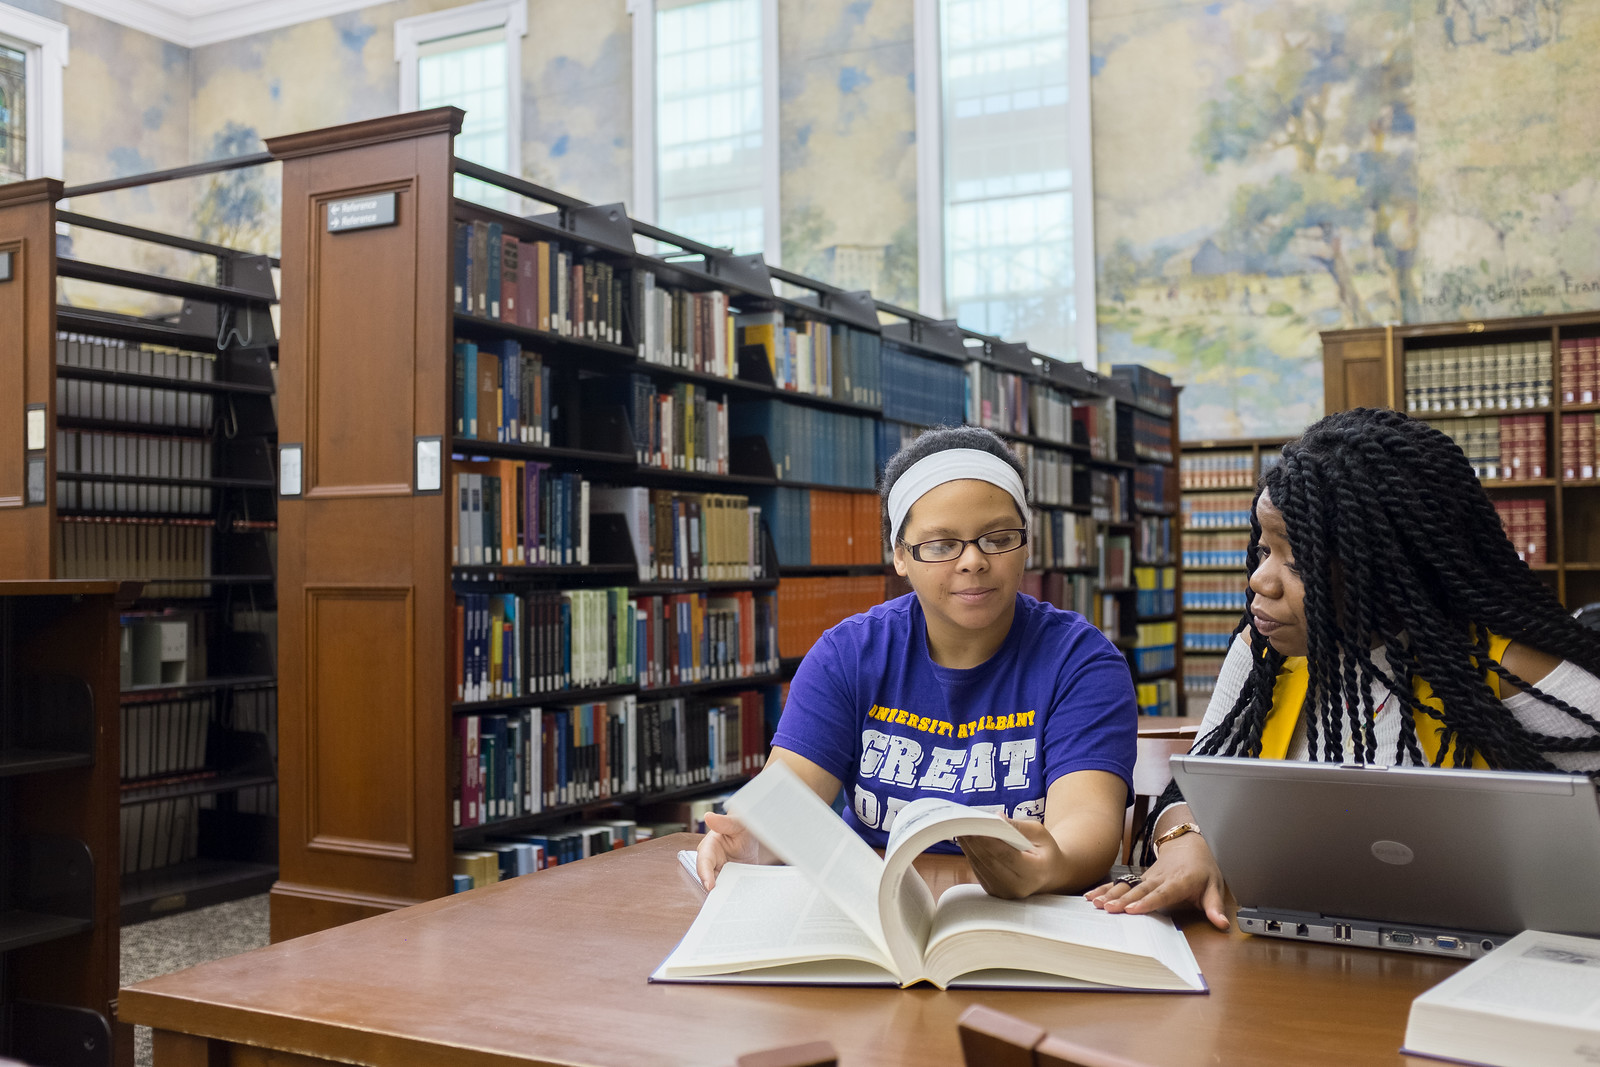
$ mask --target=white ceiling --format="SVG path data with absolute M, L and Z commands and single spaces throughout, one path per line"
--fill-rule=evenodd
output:
M 384 0 L 63 0 L 70 6 L 174 43 L 190 48 L 246 36 L 374 5 Z

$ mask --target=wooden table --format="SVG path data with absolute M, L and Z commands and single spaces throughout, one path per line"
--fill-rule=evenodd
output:
M 1156 1065 L 1426 1064 L 1397 1054 L 1411 999 L 1461 965 L 1378 951 L 1272 941 L 1216 931 L 1198 919 L 1185 928 L 1212 991 L 1209 995 L 1004 992 L 647 984 L 646 979 L 690 925 L 703 897 L 675 856 L 698 838 L 675 836 L 306 936 L 122 989 L 120 1020 L 155 1027 L 155 1067 L 305 1067 L 327 1061 L 380 1065 L 728 1065 L 747 1052 L 824 1038 L 836 1045 L 842 1067 L 960 1065 L 956 1018 L 967 1005 L 979 1001 L 1082 1043 Z M 925 856 L 918 863 L 937 892 L 970 877 L 961 857 Z

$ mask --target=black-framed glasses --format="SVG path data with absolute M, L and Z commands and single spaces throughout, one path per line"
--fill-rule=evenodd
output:
M 1018 550 L 1027 543 L 1027 531 L 1023 529 L 1005 529 L 990 532 L 975 539 L 946 538 L 906 545 L 912 557 L 919 562 L 932 563 L 950 562 L 959 558 L 964 552 L 967 545 L 975 545 L 986 555 L 1000 555 Z

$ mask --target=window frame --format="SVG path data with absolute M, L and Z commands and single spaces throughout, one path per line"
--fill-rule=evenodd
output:
M 628 12 L 633 18 L 632 36 L 633 106 L 633 192 L 630 214 L 644 223 L 656 224 L 659 218 L 657 170 L 658 158 L 656 131 L 656 28 L 657 0 L 628 0 Z M 763 261 L 770 266 L 781 266 L 782 252 L 779 92 L 778 0 L 759 0 L 761 21 L 762 97 L 761 193 L 763 217 Z M 668 0 L 668 7 L 686 6 L 696 0 Z
M 0 2 L 5 28 L 0 38 L 25 54 L 25 120 L 27 138 L 25 172 L 27 179 L 50 177 L 64 178 L 64 69 L 69 60 L 69 29 L 63 24 Z
M 913 0 L 916 138 L 917 150 L 918 285 L 919 311 L 938 318 L 946 317 L 943 86 L 941 50 L 940 0 Z M 1068 0 L 1068 135 L 1071 182 L 1074 282 L 1073 357 L 1090 370 L 1098 366 L 1091 92 L 1088 0 Z
M 477 3 L 397 20 L 394 25 L 395 58 L 399 68 L 399 112 L 417 111 L 419 96 L 418 66 L 423 46 L 441 40 L 489 30 L 504 29 L 506 43 L 507 83 L 507 173 L 520 178 L 522 173 L 522 100 L 521 63 L 522 41 L 528 25 L 526 0 L 483 0 Z

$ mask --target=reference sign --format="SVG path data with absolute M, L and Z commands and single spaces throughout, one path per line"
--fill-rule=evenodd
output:
M 394 225 L 396 221 L 396 192 L 390 191 L 370 196 L 329 202 L 327 206 L 327 232 L 338 232 Z

